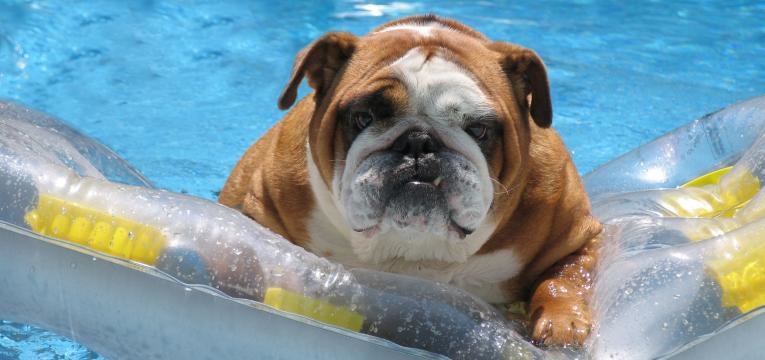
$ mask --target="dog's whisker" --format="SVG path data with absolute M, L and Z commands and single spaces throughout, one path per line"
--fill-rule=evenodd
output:
M 490 180 L 498 185 L 504 189 L 504 191 L 495 192 L 495 195 L 501 195 L 499 194 L 505 195 L 509 195 L 517 186 L 518 185 L 512 186 L 514 187 L 509 188 L 496 179 L 490 176 Z

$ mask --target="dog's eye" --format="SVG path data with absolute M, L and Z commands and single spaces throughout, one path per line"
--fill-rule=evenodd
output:
M 371 110 L 361 111 L 353 112 L 351 116 L 351 120 L 358 130 L 362 130 L 369 126 L 374 120 L 374 116 Z
M 477 140 L 482 140 L 486 137 L 487 133 L 487 126 L 483 124 L 477 123 L 476 124 L 472 124 L 466 127 L 465 131 L 466 130 L 468 134 Z

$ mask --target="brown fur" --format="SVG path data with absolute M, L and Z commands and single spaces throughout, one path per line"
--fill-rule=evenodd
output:
M 436 31 L 428 38 L 400 32 L 385 32 L 359 38 L 347 33 L 328 33 L 298 54 L 293 75 L 279 101 L 280 108 L 288 108 L 295 100 L 297 87 L 304 75 L 316 92 L 303 100 L 246 152 L 234 169 L 220 196 L 220 203 L 239 209 L 249 216 L 299 245 L 305 245 L 309 240 L 305 222 L 315 204 L 307 172 L 306 143 L 310 147 L 313 160 L 326 184 L 332 184 L 333 161 L 344 159 L 346 145 L 339 134 L 335 120 L 337 109 L 358 95 L 385 87 L 401 109 L 406 103 L 406 94 L 386 67 L 411 48 L 422 47 L 426 52 L 440 50 L 472 74 L 504 120 L 504 136 L 499 146 L 488 160 L 491 176 L 500 183 L 489 215 L 498 225 L 497 230 L 478 252 L 482 254 L 502 249 L 513 249 L 525 266 L 521 274 L 506 284 L 506 292 L 525 297 L 534 288 L 530 303 L 533 339 L 548 344 L 580 344 L 588 333 L 590 321 L 587 301 L 591 271 L 595 261 L 594 240 L 602 227 L 591 215 L 589 203 L 577 172 L 559 136 L 550 128 L 552 109 L 544 64 L 534 52 L 508 43 L 492 42 L 476 31 L 454 21 L 427 16 L 403 19 L 377 29 L 413 22 L 437 22 L 455 31 Z
M 272 128 L 252 146 L 234 168 L 219 197 L 220 203 L 240 210 L 263 225 L 300 246 L 309 241 L 304 222 L 314 202 L 307 174 L 305 140 L 309 131 L 304 116 L 313 110 L 313 102 L 309 99 L 305 99 L 281 121 Z

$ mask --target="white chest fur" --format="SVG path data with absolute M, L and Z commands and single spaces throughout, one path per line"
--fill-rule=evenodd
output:
M 413 276 L 450 284 L 461 288 L 491 303 L 502 303 L 512 300 L 503 289 L 503 283 L 519 274 L 523 266 L 513 250 L 500 250 L 487 254 L 469 256 L 465 262 L 453 262 L 426 260 L 418 261 L 409 261 L 402 259 L 387 260 L 380 263 L 368 263 L 361 260 L 353 250 L 351 242 L 329 222 L 326 216 L 316 208 L 308 227 L 311 237 L 310 250 L 349 267 L 359 267 Z

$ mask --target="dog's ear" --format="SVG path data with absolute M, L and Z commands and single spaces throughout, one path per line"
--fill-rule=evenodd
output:
M 304 76 L 307 76 L 309 85 L 315 90 L 317 102 L 331 86 L 336 76 L 354 52 L 358 38 L 348 32 L 331 32 L 324 35 L 300 51 L 297 55 L 290 79 L 286 87 L 280 96 L 278 104 L 280 109 L 284 110 L 289 108 L 295 102 L 298 88 Z
M 500 54 L 500 64 L 509 79 L 515 95 L 518 99 L 519 103 L 530 108 L 530 114 L 537 125 L 543 128 L 549 127 L 552 122 L 552 109 L 550 89 L 545 66 L 540 57 L 532 50 L 508 43 L 502 42 L 495 42 L 489 45 L 490 49 Z M 531 95 L 530 105 L 527 97 Z

